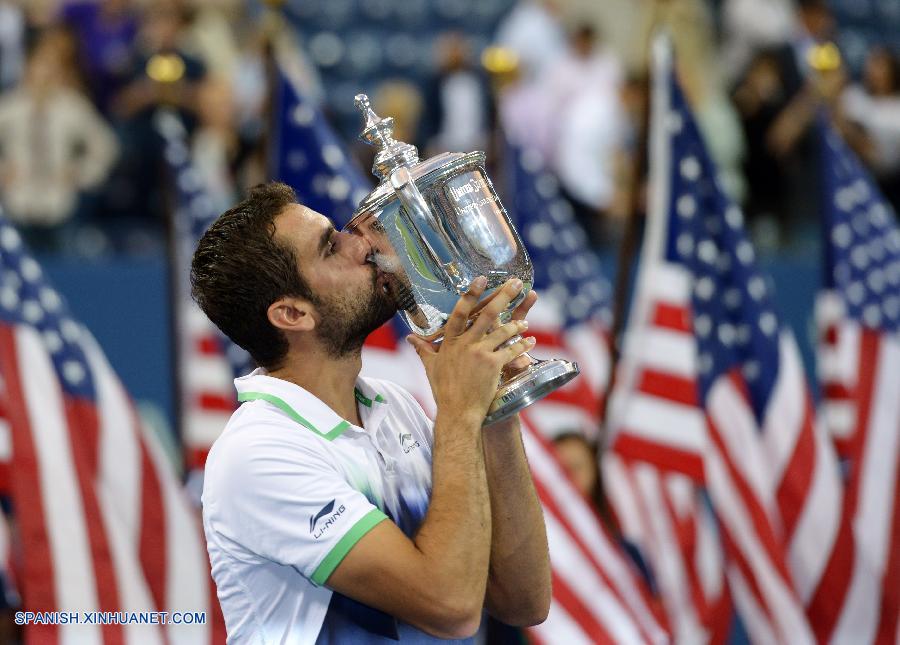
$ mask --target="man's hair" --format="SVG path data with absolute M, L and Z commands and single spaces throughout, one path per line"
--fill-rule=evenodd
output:
M 275 218 L 290 205 L 296 203 L 296 197 L 290 186 L 274 182 L 253 187 L 247 198 L 220 216 L 203 235 L 193 256 L 190 276 L 193 297 L 210 320 L 236 344 L 248 351 L 257 364 L 267 369 L 279 368 L 288 350 L 287 338 L 268 321 L 267 310 L 272 303 L 284 296 L 296 296 L 315 301 L 313 293 L 300 274 L 296 256 L 292 249 L 275 239 Z

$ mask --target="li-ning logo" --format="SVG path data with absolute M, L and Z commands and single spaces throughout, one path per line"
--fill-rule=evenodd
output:
M 317 513 L 310 518 L 310 533 L 313 534 L 314 539 L 319 539 L 335 522 L 346 510 L 345 505 L 340 505 L 335 511 L 335 500 L 332 500 L 327 504 Z M 316 531 L 318 522 L 321 518 L 325 518 L 324 522 Z
M 419 442 L 413 438 L 412 434 L 408 433 L 404 433 L 400 432 L 398 436 L 401 447 L 404 453 L 408 454 L 412 450 L 420 446 Z
M 478 177 L 474 177 L 460 186 L 450 186 L 449 191 L 454 200 L 458 201 L 465 195 L 477 192 L 483 188 L 486 188 L 486 183 Z

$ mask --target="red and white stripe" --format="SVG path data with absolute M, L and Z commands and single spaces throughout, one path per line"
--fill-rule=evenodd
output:
M 711 444 L 704 461 L 707 489 L 723 531 L 728 559 L 749 590 L 754 610 L 749 612 L 749 605 L 738 604 L 746 624 L 752 635 L 772 634 L 778 642 L 804 643 L 813 641 L 803 605 L 795 589 L 787 563 L 787 546 L 783 540 L 775 499 L 775 483 L 768 471 L 764 448 L 741 377 L 734 371 L 713 384 L 707 400 L 707 425 Z M 747 602 L 747 596 L 734 594 L 738 603 Z
M 185 294 L 180 300 L 178 316 L 179 367 L 181 382 L 181 405 L 183 441 L 187 468 L 202 469 L 211 446 L 227 423 L 237 404 L 233 381 L 232 368 L 222 353 L 218 332 L 194 302 Z
M 586 321 L 568 329 L 564 328 L 561 312 L 565 303 L 558 302 L 551 294 L 540 294 L 537 303 L 528 315 L 529 327 L 527 335 L 534 336 L 537 342 L 530 354 L 537 360 L 559 358 L 576 362 L 581 372 L 579 376 L 529 408 L 529 417 L 536 428 L 546 438 L 552 438 L 562 432 L 580 432 L 592 440 L 597 438 L 600 412 L 607 383 L 610 357 L 608 335 L 598 322 Z
M 731 615 L 731 599 L 726 585 L 721 542 L 713 520 L 701 497 L 708 438 L 704 414 L 697 401 L 695 343 L 690 324 L 688 275 L 680 268 L 655 261 L 642 263 L 628 331 L 610 403 L 609 427 L 613 437 L 603 459 L 604 487 L 625 538 L 638 546 L 653 574 L 676 642 L 725 642 Z
M 681 643 L 724 643 L 729 634 L 731 615 L 730 604 L 717 528 L 709 510 L 701 498 L 696 483 L 682 474 L 663 471 L 655 465 L 634 460 L 624 461 L 615 451 L 607 451 L 603 459 L 605 489 L 624 536 L 639 548 L 654 576 L 661 601 L 667 615 L 674 641 Z
M 575 630 L 575 624 L 582 633 L 581 642 L 610 643 L 640 642 L 655 643 L 668 642 L 668 635 L 653 612 L 647 592 L 627 558 L 602 525 L 597 515 L 567 477 L 546 441 L 532 425 L 527 410 L 522 416 L 524 441 L 537 491 L 544 510 L 554 576 L 553 599 L 557 614 L 568 617 L 569 628 Z M 557 617 L 554 613 L 553 620 L 531 629 L 538 639 L 547 642 L 560 642 L 554 626 Z
M 822 580 L 809 603 L 825 618 L 815 624 L 816 634 L 821 642 L 898 642 L 898 614 L 900 610 L 900 588 L 897 583 L 900 572 L 900 370 L 900 340 L 897 336 L 866 329 L 847 317 L 839 298 L 834 293 L 825 293 L 819 299 L 818 308 L 820 332 L 819 365 L 824 398 L 824 416 L 839 452 L 848 464 L 846 489 L 841 510 L 846 521 L 842 534 L 851 548 L 833 551 Z
M 11 431 L 14 460 L 12 491 L 23 556 L 22 577 L 23 608 L 32 611 L 206 611 L 207 625 L 137 625 L 111 626 L 75 625 L 31 626 L 25 631 L 30 642 L 46 643 L 192 643 L 221 641 L 224 632 L 215 629 L 217 606 L 211 606 L 211 583 L 199 524 L 157 439 L 142 426 L 126 394 L 86 329 L 80 333 L 97 391 L 96 405 L 66 398 L 37 331 L 23 327 L 0 329 L 0 373 L 3 379 L 3 410 Z

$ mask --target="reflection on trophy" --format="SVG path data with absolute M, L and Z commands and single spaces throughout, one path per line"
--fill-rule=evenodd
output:
M 393 120 L 380 118 L 373 112 L 365 95 L 357 95 L 356 104 L 366 121 L 360 137 L 377 149 L 372 172 L 382 182 L 361 202 L 347 228 L 366 237 L 374 251 L 371 259 L 388 278 L 385 284 L 412 332 L 431 340 L 441 340 L 443 327 L 461 295 L 467 291 L 472 280 L 482 274 L 489 280 L 480 304 L 485 304 L 508 279 L 518 277 L 525 284 L 521 294 L 501 317 L 499 323 L 505 323 L 533 285 L 533 269 L 525 249 L 485 171 L 484 152 L 444 153 L 420 162 L 416 147 L 393 139 Z M 510 416 L 570 381 L 580 373 L 576 364 L 562 359 L 533 361 L 528 369 L 502 382 L 485 420 L 486 425 Z

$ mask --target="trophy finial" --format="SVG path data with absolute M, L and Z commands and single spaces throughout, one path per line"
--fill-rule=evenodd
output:
M 395 143 L 392 137 L 393 133 L 393 119 L 389 117 L 384 119 L 378 116 L 371 107 L 370 100 L 366 94 L 359 94 L 355 96 L 354 101 L 364 120 L 363 130 L 360 135 L 360 139 L 377 148 L 385 149 Z
M 394 140 L 393 135 L 394 121 L 392 117 L 382 118 L 377 115 L 371 107 L 370 100 L 366 94 L 357 94 L 354 99 L 355 105 L 360 112 L 364 120 L 364 127 L 358 138 L 378 149 L 372 169 L 373 174 L 381 179 L 387 177 L 391 170 L 402 165 L 411 166 L 418 162 L 418 150 L 413 146 L 403 142 Z
M 368 96 L 363 93 L 355 95 L 354 100 L 355 105 L 360 111 L 365 112 L 370 109 L 370 102 Z

